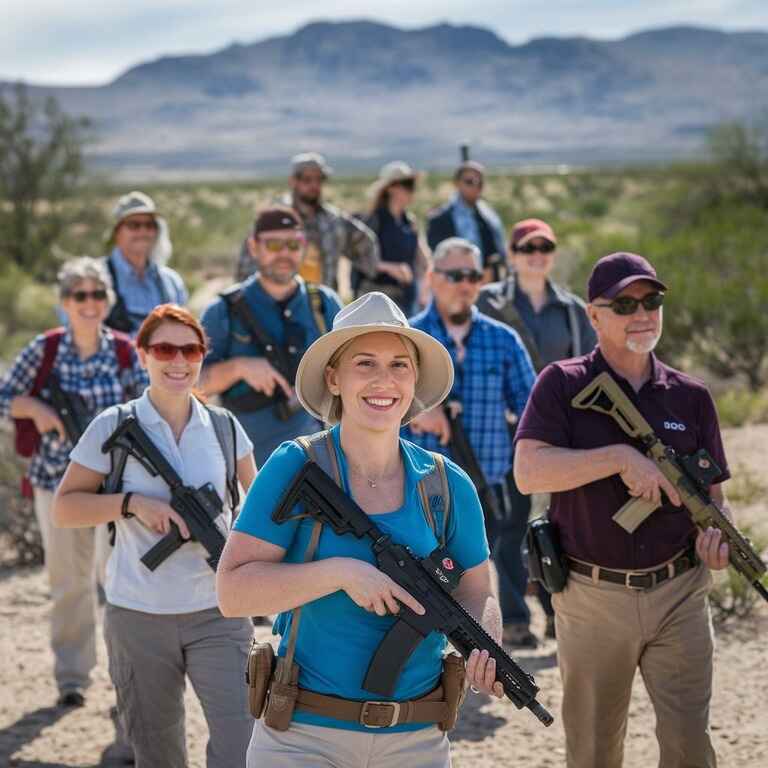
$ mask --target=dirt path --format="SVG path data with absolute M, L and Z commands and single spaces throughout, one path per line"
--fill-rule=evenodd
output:
M 102 751 L 110 744 L 115 733 L 108 714 L 115 698 L 108 679 L 103 644 L 99 649 L 100 661 L 85 708 L 64 712 L 54 709 L 56 693 L 52 680 L 52 658 L 48 645 L 48 588 L 42 568 L 0 571 L 0 768 L 58 768 L 65 766 L 83 768 L 102 765 Z M 766 654 L 768 631 L 768 606 L 762 606 L 754 617 L 718 632 L 712 717 L 713 738 L 723 767 L 764 768 L 768 765 L 768 722 L 765 705 L 768 677 Z M 516 711 L 511 704 L 470 695 L 453 738 L 454 765 L 458 768 L 480 768 L 518 764 L 533 768 L 547 768 L 564 765 L 564 739 L 559 717 L 550 729 L 543 728 L 530 713 Z M 639 679 L 634 692 L 626 743 L 626 768 L 650 768 L 658 761 L 652 708 Z M 535 675 L 542 690 L 541 702 L 558 716 L 561 695 L 554 642 L 548 642 L 535 652 L 519 653 L 518 660 Z M 725 437 L 732 465 L 751 468 L 764 483 L 761 463 L 768 441 L 768 426 L 728 432 Z M 188 692 L 188 741 L 191 768 L 203 768 L 207 730 L 196 699 Z M 747 504 L 743 516 L 764 526 L 768 518 L 768 503 L 764 497 Z M 542 634 L 542 617 L 536 606 L 534 630 Z M 258 634 L 266 639 L 269 631 L 259 627 Z

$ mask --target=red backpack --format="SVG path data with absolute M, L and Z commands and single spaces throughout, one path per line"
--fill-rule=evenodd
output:
M 44 347 L 43 358 L 30 391 L 29 396 L 38 396 L 43 389 L 51 373 L 60 342 L 67 330 L 62 327 L 47 330 L 44 334 Z M 17 454 L 23 457 L 30 457 L 36 454 L 40 445 L 41 436 L 31 418 L 14 419 L 15 433 L 15 447 Z M 120 372 L 132 367 L 132 342 L 129 336 L 120 332 L 112 331 L 114 338 L 114 348 Z

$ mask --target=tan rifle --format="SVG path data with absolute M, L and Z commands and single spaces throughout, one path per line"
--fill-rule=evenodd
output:
M 628 436 L 639 441 L 647 455 L 679 493 L 682 503 L 697 526 L 702 530 L 712 527 L 721 530 L 722 541 L 728 544 L 730 565 L 745 577 L 767 602 L 768 591 L 761 582 L 766 573 L 766 566 L 747 538 L 743 536 L 709 495 L 709 485 L 722 472 L 709 454 L 703 449 L 690 456 L 680 456 L 658 438 L 651 427 L 610 374 L 604 371 L 573 398 L 570 404 L 577 409 L 597 411 L 613 418 Z M 612 518 L 628 532 L 632 533 L 659 506 L 642 498 L 632 498 Z

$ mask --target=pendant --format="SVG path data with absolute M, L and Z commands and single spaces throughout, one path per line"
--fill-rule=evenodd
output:
M 378 487 L 376 485 L 376 483 L 374 480 L 368 479 L 368 483 L 371 489 Z

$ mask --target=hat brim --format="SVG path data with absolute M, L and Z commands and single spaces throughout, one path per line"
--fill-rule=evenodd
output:
M 524 236 L 514 243 L 514 247 L 524 245 L 534 238 L 540 238 L 552 243 L 553 245 L 557 245 L 557 241 L 555 237 L 552 233 L 545 230 L 534 230 Z
M 669 289 L 663 282 L 649 275 L 631 275 L 621 280 L 599 296 L 593 298 L 602 298 L 612 299 L 616 297 L 620 292 L 630 285 L 637 282 L 644 281 L 649 282 L 659 289 L 665 291 Z
M 367 194 L 369 198 L 374 199 L 385 189 L 393 185 L 408 181 L 412 181 L 417 184 L 423 175 L 421 172 L 417 172 L 412 175 L 389 179 L 378 179 L 371 184 L 367 189 Z
M 411 341 L 417 349 L 419 357 L 419 375 L 415 386 L 414 406 L 418 400 L 419 407 L 410 409 L 405 424 L 420 413 L 429 410 L 444 400 L 452 388 L 454 376 L 453 364 L 447 349 L 439 342 L 424 332 L 417 329 L 385 324 L 367 324 L 347 327 L 331 331 L 317 339 L 305 352 L 298 366 L 296 377 L 296 394 L 303 407 L 320 421 L 326 416 L 321 412 L 328 393 L 325 377 L 326 367 L 336 351 L 344 344 L 362 335 L 384 332 L 403 336 Z

